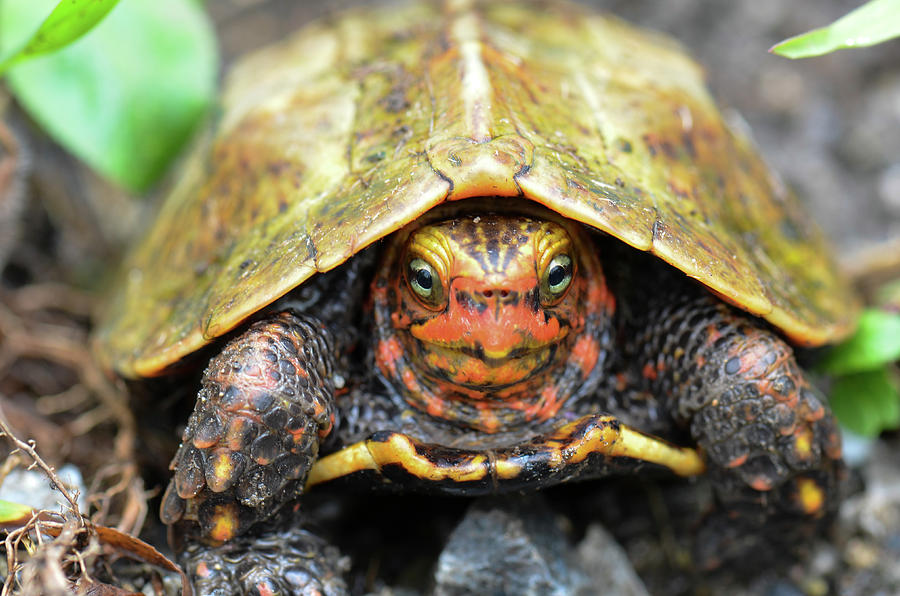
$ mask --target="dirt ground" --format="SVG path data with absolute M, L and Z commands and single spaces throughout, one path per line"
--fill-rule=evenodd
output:
M 164 460 L 155 455 L 171 447 L 162 439 L 152 450 L 138 440 L 137 423 L 127 405 L 124 385 L 104 375 L 89 356 L 90 317 L 115 262 L 152 207 L 130 200 L 79 166 L 37 131 L 0 87 L 0 402 L 3 417 L 16 437 L 34 439 L 38 453 L 56 469 L 70 463 L 82 475 L 80 509 L 98 523 L 137 536 L 166 552 L 165 532 L 156 519 Z M 851 276 L 874 276 L 897 270 L 900 233 L 900 41 L 796 63 L 767 54 L 766 49 L 783 38 L 829 22 L 855 7 L 859 2 L 832 0 L 761 0 L 729 2 L 718 0 L 610 0 L 590 2 L 630 21 L 665 32 L 680 40 L 707 67 L 713 95 L 748 124 L 765 157 L 798 192 L 834 243 L 840 260 Z M 797 595 L 900 594 L 900 463 L 897 432 L 875 441 L 848 440 L 847 450 L 853 469 L 847 484 L 848 497 L 832 533 L 818 541 L 804 559 L 748 577 L 733 572 L 704 577 L 690 570 L 679 537 L 678 512 L 694 507 L 702 487 L 647 483 L 618 484 L 599 500 L 605 508 L 582 527 L 571 527 L 573 516 L 559 523 L 574 567 L 596 579 L 603 560 L 613 560 L 634 570 L 621 584 L 620 593 Z M 109 584 L 150 594 L 177 593 L 181 582 L 158 558 L 117 534 L 91 539 L 72 514 L 40 522 L 61 537 L 35 553 L 20 572 L 20 585 L 41 586 L 44 593 L 70 593 L 69 578 L 80 578 L 83 590 Z M 422 529 L 408 547 L 394 550 L 402 565 L 362 552 L 407 539 L 403 533 L 360 535 L 351 555 L 355 555 L 354 592 L 413 593 L 428 588 L 436 556 L 460 519 L 473 519 L 494 505 L 479 505 L 467 514 L 464 501 L 414 501 L 401 507 L 417 507 Z M 225 60 L 286 34 L 309 19 L 357 2 L 295 2 L 291 0 L 218 0 L 208 5 L 217 26 Z M 352 533 L 372 512 L 351 497 L 340 520 L 329 503 L 316 504 L 328 529 Z M 8 457 L 0 472 L 5 488 L 27 482 L 19 473 L 32 462 L 21 453 Z M 551 494 L 551 511 L 584 497 L 575 489 Z M 498 528 L 529 527 L 528 514 L 510 521 L 494 516 Z M 397 506 L 385 497 L 372 501 L 389 516 L 400 516 Z M 14 532 L 4 545 L 8 552 L 29 540 Z M 428 557 L 409 557 L 419 544 L 426 540 Z M 434 507 L 446 516 L 434 524 Z M 130 563 L 138 555 L 151 563 Z

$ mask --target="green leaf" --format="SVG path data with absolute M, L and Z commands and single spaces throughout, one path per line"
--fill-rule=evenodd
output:
M 887 363 L 900 359 L 900 313 L 896 313 L 873 309 L 866 309 L 861 316 L 858 329 L 852 337 L 833 348 L 820 365 L 822 369 L 834 375 L 839 375 L 876 369 Z
M 0 525 L 4 526 L 15 525 L 22 525 L 28 521 L 33 515 L 33 509 L 28 506 L 4 500 L 0 500 Z
M 56 141 L 104 175 L 133 192 L 142 192 L 159 178 L 187 140 L 213 99 L 217 69 L 216 44 L 211 24 L 196 0 L 132 0 L 121 3 L 91 34 L 52 54 L 36 57 L 9 70 L 9 84 L 21 105 Z M 54 0 L 0 0 L 0 40 L 11 45 L 15 37 L 30 31 L 52 10 Z
M 817 56 L 841 49 L 870 46 L 900 36 L 900 0 L 873 0 L 854 10 L 830 25 L 793 37 L 773 46 L 769 51 L 792 59 Z
M 900 423 L 900 394 L 896 380 L 886 366 L 878 369 L 845 376 L 837 379 L 832 388 L 830 399 L 832 409 L 841 424 L 853 432 L 863 436 L 874 437 L 884 430 L 897 428 Z
M 104 18 L 119 0 L 62 0 L 45 20 L 24 47 L 7 58 L 0 63 L 0 74 L 6 71 L 9 67 L 30 57 L 54 51 L 63 47 L 76 40 L 89 31 Z

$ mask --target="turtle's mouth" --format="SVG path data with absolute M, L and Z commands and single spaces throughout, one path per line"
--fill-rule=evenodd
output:
M 420 340 L 423 345 L 423 349 L 427 351 L 436 351 L 457 352 L 464 356 L 477 359 L 492 367 L 499 367 L 511 360 L 531 357 L 536 353 L 546 351 L 560 342 L 567 334 L 564 328 L 558 336 L 549 341 L 544 341 L 533 343 L 524 343 L 520 345 L 508 345 L 500 347 L 486 347 L 479 342 L 470 343 L 462 342 L 448 342 Z
M 493 392 L 517 385 L 546 370 L 556 360 L 560 339 L 549 342 L 543 342 L 539 345 L 518 346 L 507 349 L 490 352 L 480 345 L 459 345 L 451 346 L 430 342 L 419 342 L 420 352 L 417 359 L 428 375 L 450 383 L 459 388 L 466 388 L 482 392 L 488 390 Z

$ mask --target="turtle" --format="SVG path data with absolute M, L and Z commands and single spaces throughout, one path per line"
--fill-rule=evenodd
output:
M 842 473 L 840 432 L 824 398 L 798 363 L 794 349 L 833 344 L 853 330 L 857 300 L 837 268 L 825 239 L 794 194 L 764 162 L 744 130 L 725 119 L 710 96 L 701 67 L 673 40 L 572 3 L 448 0 L 368 6 L 315 21 L 288 38 L 244 57 L 229 73 L 218 115 L 146 233 L 129 254 L 97 326 L 94 349 L 105 368 L 129 380 L 165 376 L 209 357 L 160 508 L 162 521 L 189 537 L 195 557 L 187 562 L 199 587 L 217 585 L 216 548 L 253 557 L 228 590 L 301 590 L 297 582 L 341 592 L 336 555 L 315 537 L 256 538 L 253 531 L 313 487 L 346 485 L 464 496 L 539 489 L 566 482 L 649 471 L 708 476 L 716 494 L 715 518 L 735 545 L 753 533 L 790 544 L 821 527 L 837 509 Z M 732 550 L 710 547 L 714 565 L 727 560 Z

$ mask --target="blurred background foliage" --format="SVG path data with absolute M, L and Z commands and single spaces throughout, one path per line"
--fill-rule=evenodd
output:
M 218 69 L 218 58 L 213 27 L 202 5 L 194 0 L 129 0 L 122 2 L 103 0 L 2 0 L 0 4 L 0 52 L 4 55 L 9 87 L 22 107 L 54 140 L 103 175 L 133 193 L 145 192 L 158 180 L 182 148 L 213 101 Z

